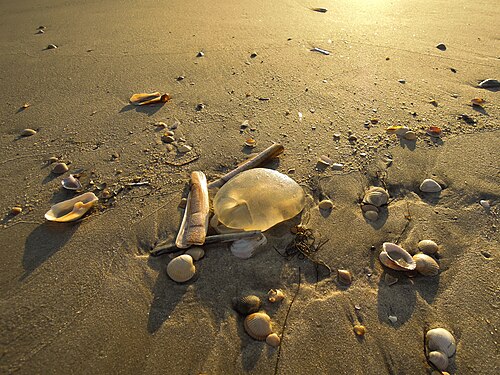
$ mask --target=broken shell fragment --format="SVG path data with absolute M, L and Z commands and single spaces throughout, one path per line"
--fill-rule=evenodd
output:
M 484 99 L 480 98 L 474 98 L 471 100 L 471 104 L 474 106 L 479 106 L 481 107 L 486 101 Z
M 13 215 L 17 215 L 21 213 L 22 211 L 22 207 L 18 206 L 13 206 L 15 207 L 12 207 L 10 212 L 12 216 Z
M 266 338 L 266 343 L 271 346 L 274 347 L 278 347 L 280 344 L 280 337 L 275 333 L 270 333 Z
M 422 192 L 429 193 L 435 193 L 439 192 L 443 189 L 442 188 L 437 182 L 432 179 L 425 179 L 421 184 L 419 188 Z
M 435 126 L 430 126 L 429 129 L 428 128 L 426 132 L 429 136 L 436 137 L 440 137 L 442 133 L 442 131 L 439 127 Z
M 208 229 L 209 209 L 209 201 L 207 183 L 204 173 L 195 170 L 191 175 L 191 185 L 184 214 L 176 240 L 176 246 L 181 249 L 186 248 L 192 245 L 204 245 L 206 234 Z
M 253 256 L 258 248 L 263 245 L 267 243 L 267 239 L 264 234 L 260 233 L 258 235 L 248 238 L 237 240 L 232 243 L 230 249 L 232 254 L 237 257 L 241 259 L 247 259 Z
M 439 266 L 437 262 L 431 257 L 425 254 L 420 253 L 413 256 L 413 258 L 416 264 L 416 270 L 421 274 L 425 276 L 436 276 L 439 272 Z
M 331 200 L 327 199 L 320 201 L 318 205 L 319 209 L 327 211 L 333 209 L 333 203 Z
M 389 196 L 388 192 L 384 189 L 380 187 L 375 187 L 371 186 L 365 194 L 363 201 L 365 203 L 366 203 L 379 207 L 386 204 L 388 202 Z
M 194 275 L 196 270 L 193 263 L 193 259 L 190 255 L 184 254 L 173 258 L 167 266 L 167 273 L 170 278 L 175 281 L 180 283 L 185 282 L 191 279 Z
M 76 220 L 80 218 L 91 208 L 95 205 L 98 200 L 97 196 L 94 193 L 88 192 L 73 198 L 56 204 L 45 214 L 45 218 L 50 221 L 61 222 L 68 222 Z
M 55 163 L 53 168 L 52 171 L 53 173 L 58 174 L 62 174 L 68 171 L 69 169 L 69 167 L 64 163 Z
M 256 147 L 256 140 L 252 138 L 249 138 L 245 140 L 245 146 L 253 148 L 254 147 Z
M 268 293 L 268 298 L 269 302 L 273 303 L 278 302 L 284 299 L 285 297 L 285 296 L 284 292 L 280 289 L 270 289 Z
M 244 321 L 244 327 L 247 333 L 254 339 L 262 341 L 266 339 L 272 332 L 271 324 L 271 320 L 269 316 L 264 312 L 258 312 L 247 316 Z
M 162 94 L 159 92 L 154 92 L 152 93 L 140 93 L 132 95 L 130 99 L 129 99 L 131 104 L 138 106 L 151 104 L 158 103 L 164 103 L 170 100 L 170 96 L 168 93 Z
M 362 325 L 355 325 L 353 328 L 354 333 L 358 336 L 364 336 L 366 332 L 366 327 Z
M 260 308 L 262 303 L 259 297 L 254 295 L 246 295 L 248 296 L 236 297 L 232 299 L 232 305 L 234 310 L 243 315 L 248 315 L 257 312 Z
M 352 275 L 350 271 L 341 269 L 338 269 L 337 272 L 339 282 L 340 282 L 345 285 L 350 285 L 352 282 Z
M 78 190 L 82 188 L 82 186 L 80 182 L 77 178 L 74 177 L 74 175 L 70 174 L 69 177 L 65 178 L 61 180 L 62 187 L 68 190 Z
M 433 364 L 436 368 L 440 370 L 444 370 L 448 367 L 449 363 L 448 356 L 447 358 L 446 354 L 439 351 L 432 351 L 428 353 L 428 358 L 429 362 Z
M 455 339 L 451 333 L 447 330 L 443 328 L 437 328 L 429 330 L 426 334 L 426 342 L 427 348 L 429 352 L 435 351 L 439 351 L 445 354 L 448 358 L 454 356 L 456 349 L 456 344 Z
M 409 131 L 409 128 L 405 126 L 390 126 L 386 128 L 386 132 L 389 134 L 395 134 L 399 136 L 404 136 L 405 133 Z
M 411 255 L 405 250 L 399 246 L 393 243 L 387 242 L 383 244 L 383 251 L 380 253 L 379 258 L 380 262 L 385 266 L 392 269 L 402 271 L 410 271 L 416 269 L 416 264 Z
M 333 162 L 333 160 L 327 156 L 325 155 L 321 155 L 318 161 L 318 163 L 319 163 L 325 166 L 330 166 Z
M 202 258 L 205 254 L 204 250 L 200 247 L 191 247 L 193 248 L 189 248 L 185 253 L 185 254 L 189 255 L 194 259 L 192 260 L 197 261 Z
M 24 129 L 21 133 L 21 136 L 24 137 L 28 137 L 36 134 L 37 133 L 36 130 L 30 129 L 31 128 L 26 128 L 28 129 Z
M 418 244 L 417 246 L 419 250 L 425 254 L 429 255 L 434 254 L 438 251 L 438 247 L 437 243 L 431 240 L 421 240 Z
M 181 146 L 176 150 L 180 153 L 184 153 L 182 154 L 190 152 L 192 149 L 192 147 L 188 145 L 185 144 Z

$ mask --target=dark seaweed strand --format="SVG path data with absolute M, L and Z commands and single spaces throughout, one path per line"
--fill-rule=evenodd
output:
M 298 273 L 298 284 L 297 289 L 291 301 L 286 314 L 285 316 L 284 323 L 283 323 L 280 337 L 281 341 L 278 350 L 277 358 L 275 366 L 275 370 L 274 374 L 277 375 L 278 372 L 281 349 L 283 345 L 285 329 L 286 328 L 287 320 L 293 304 L 300 290 L 301 284 L 301 269 L 299 266 Z

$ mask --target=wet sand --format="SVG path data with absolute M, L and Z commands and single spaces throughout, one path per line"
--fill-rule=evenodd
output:
M 447 371 L 452 374 L 498 374 L 499 257 L 498 220 L 500 142 L 498 91 L 477 88 L 478 81 L 499 77 L 499 8 L 489 2 L 397 1 L 280 2 L 195 2 L 29 1 L 0 5 L 1 128 L 2 258 L 0 277 L 1 372 L 25 374 L 109 373 L 230 374 L 431 374 L 424 353 L 424 331 L 439 326 L 449 329 L 457 340 L 457 353 Z M 169 256 L 150 258 L 147 253 L 157 242 L 175 237 L 182 213 L 178 206 L 192 170 L 202 170 L 211 182 L 247 158 L 249 151 L 243 144 L 251 136 L 257 141 L 257 153 L 276 141 L 286 148 L 275 168 L 299 182 L 309 196 L 305 215 L 268 231 L 269 243 L 249 260 L 236 259 L 225 245 L 207 245 L 195 279 L 180 286 L 169 279 L 165 271 Z M 45 223 L 44 214 L 51 205 L 75 195 L 60 188 L 61 176 L 53 175 L 47 160 L 54 156 L 70 165 L 70 172 L 81 172 L 85 188 L 101 196 L 103 188 L 118 192 L 112 201 L 103 200 L 83 221 L 73 224 Z M 396 242 L 411 250 L 421 238 L 438 242 L 440 271 L 438 277 L 411 276 L 389 271 L 400 280 L 388 287 L 378 256 L 383 242 Z M 270 288 L 282 288 L 288 297 L 280 304 L 263 304 L 283 342 L 279 350 L 252 339 L 243 331 L 243 320 L 231 307 L 231 298 L 246 292 L 264 297 Z M 303 218 L 303 223 L 328 243 L 313 255 L 333 269 L 350 269 L 354 282 L 348 287 L 306 259 L 285 259 L 276 252 L 292 239 L 288 229 Z M 381 218 L 372 224 L 363 218 L 359 203 L 369 185 L 386 186 L 391 198 Z M 144 108 L 130 106 L 128 100 L 133 93 L 155 91 L 169 92 L 173 98 L 168 103 Z M 174 128 L 176 140 L 183 138 L 194 150 L 179 158 L 161 139 L 160 121 Z M 384 131 L 390 125 L 408 126 L 418 134 L 418 142 L 406 142 Z M 424 178 L 435 178 L 445 189 L 438 195 L 423 194 L 417 187 Z M 344 166 L 342 171 L 316 168 L 321 154 Z M 316 204 L 326 196 L 336 205 L 329 215 L 322 215 Z M 442 137 L 435 140 L 424 133 L 432 125 L 443 129 Z M 352 325 L 360 323 L 368 330 L 363 340 L 354 335 Z M 483 108 L 473 108 L 469 101 L 477 96 L 487 100 Z M 18 137 L 25 127 L 38 131 L 33 137 Z M 310 51 L 314 46 L 330 51 L 330 56 Z M 16 204 L 24 209 L 19 216 L 9 214 Z M 330 9 L 325 14 L 310 10 L 317 5 Z M 148 181 L 148 186 L 126 186 L 133 181 Z M 478 201 L 488 200 L 492 208 L 485 210 Z M 476 123 L 466 123 L 460 115 L 468 114 Z M 446 44 L 446 52 L 436 49 L 438 43 Z M 250 126 L 241 132 L 242 121 L 247 120 Z M 60 48 L 46 50 L 48 43 Z

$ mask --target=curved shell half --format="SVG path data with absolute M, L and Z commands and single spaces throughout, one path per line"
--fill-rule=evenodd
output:
M 262 303 L 259 297 L 254 295 L 248 295 L 240 297 L 236 297 L 232 299 L 232 303 L 234 310 L 243 315 L 251 314 L 256 312 L 261 308 Z
M 443 328 L 436 328 L 428 331 L 426 335 L 426 342 L 427 348 L 429 352 L 435 351 L 439 351 L 446 354 L 449 357 L 454 356 L 456 349 L 456 344 L 455 340 L 453 336 L 450 332 Z
M 185 282 L 191 279 L 194 275 L 196 271 L 195 267 L 193 263 L 193 259 L 190 255 L 184 254 L 171 260 L 167 266 L 167 273 L 170 278 L 175 281 L 180 283 Z
M 80 218 L 91 208 L 95 205 L 98 200 L 97 196 L 94 193 L 88 192 L 83 194 L 62 202 L 56 204 L 45 214 L 45 218 L 50 221 L 61 222 L 67 222 L 74 221 Z
M 428 354 L 428 360 L 433 364 L 441 371 L 445 370 L 448 366 L 449 362 L 449 360 L 446 354 L 442 352 L 438 351 L 433 351 Z
M 383 244 L 383 251 L 380 253 L 379 258 L 382 264 L 389 268 L 396 270 L 405 271 L 410 271 L 416 269 L 416 264 L 414 260 L 410 254 L 405 250 L 399 246 L 393 243 L 387 242 Z
M 437 262 L 431 257 L 425 254 L 419 253 L 415 255 L 414 254 L 413 258 L 416 263 L 416 270 L 421 274 L 425 276 L 436 276 L 439 272 L 439 266 Z
M 368 191 L 365 194 L 363 201 L 374 206 L 379 207 L 386 204 L 388 202 L 389 196 L 388 192 L 384 189 L 380 187 L 370 187 Z
M 258 312 L 247 316 L 244 321 L 244 327 L 247 333 L 254 339 L 262 341 L 266 339 L 272 332 L 271 324 L 271 320 L 269 316 L 264 312 Z

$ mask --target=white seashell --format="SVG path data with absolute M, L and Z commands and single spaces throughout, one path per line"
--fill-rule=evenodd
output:
M 439 271 L 439 266 L 437 262 L 431 257 L 425 254 L 420 253 L 413 256 L 413 258 L 416 264 L 416 270 L 421 274 L 425 276 L 434 276 L 438 275 Z
M 438 244 L 431 240 L 421 240 L 417 245 L 419 250 L 424 253 L 429 255 L 431 254 L 435 254 L 438 250 Z
M 193 263 L 193 259 L 190 255 L 184 254 L 171 260 L 167 266 L 167 273 L 170 278 L 175 281 L 180 283 L 185 282 L 191 279 L 194 275 L 196 270 Z
M 244 327 L 247 333 L 254 339 L 262 341 L 266 339 L 272 332 L 271 324 L 271 320 L 269 316 L 264 312 L 258 312 L 247 316 L 244 321 Z
M 230 249 L 233 255 L 239 258 L 243 259 L 247 259 L 254 255 L 257 248 L 267 243 L 267 239 L 264 234 L 260 233 L 260 234 L 254 237 L 238 240 L 234 241 L 231 246 Z
M 491 208 L 490 203 L 488 200 L 480 200 L 480 204 L 485 210 L 489 210 Z
M 271 346 L 274 347 L 278 347 L 280 344 L 280 337 L 275 333 L 270 333 L 266 338 L 266 343 Z
M 384 205 L 388 202 L 389 196 L 388 192 L 384 189 L 380 187 L 370 187 L 368 191 L 365 194 L 363 202 L 368 203 L 377 207 Z
M 426 334 L 426 342 L 427 348 L 429 352 L 434 351 L 439 351 L 445 354 L 449 357 L 451 357 L 455 354 L 456 348 L 456 344 L 455 340 L 453 336 L 450 332 L 443 328 L 436 328 L 429 330 Z
M 78 190 L 82 188 L 80 181 L 71 174 L 70 173 L 69 177 L 65 178 L 61 180 L 62 187 L 68 190 Z
M 439 351 L 432 351 L 428 353 L 428 360 L 441 371 L 446 369 L 448 366 L 449 362 L 448 358 L 446 354 Z
M 285 295 L 282 290 L 278 289 L 270 289 L 268 293 L 268 298 L 269 302 L 273 303 L 278 302 L 284 299 L 285 297 Z
M 192 260 L 197 261 L 200 259 L 205 255 L 205 253 L 203 249 L 199 247 L 191 247 L 193 248 L 189 248 L 185 253 L 185 254 L 189 255 L 194 259 Z
M 422 192 L 431 193 L 435 193 L 439 192 L 443 189 L 442 188 L 437 182 L 432 179 L 425 179 L 421 184 L 419 188 Z
M 383 244 L 383 250 L 379 256 L 381 263 L 389 268 L 396 270 L 405 271 L 413 270 L 416 268 L 416 264 L 411 255 L 405 250 L 399 246 L 393 243 L 387 242 Z
M 366 219 L 370 221 L 375 221 L 377 220 L 379 215 L 378 212 L 370 210 L 371 211 L 365 211 L 364 214 L 363 214 Z
M 50 221 L 63 222 L 68 222 L 76 220 L 82 217 L 89 209 L 95 205 L 98 200 L 94 193 L 88 192 L 83 194 L 62 202 L 56 204 L 45 214 L 45 218 Z
M 53 167 L 52 172 L 56 174 L 62 174 L 68 171 L 69 169 L 69 167 L 64 163 L 55 163 Z

